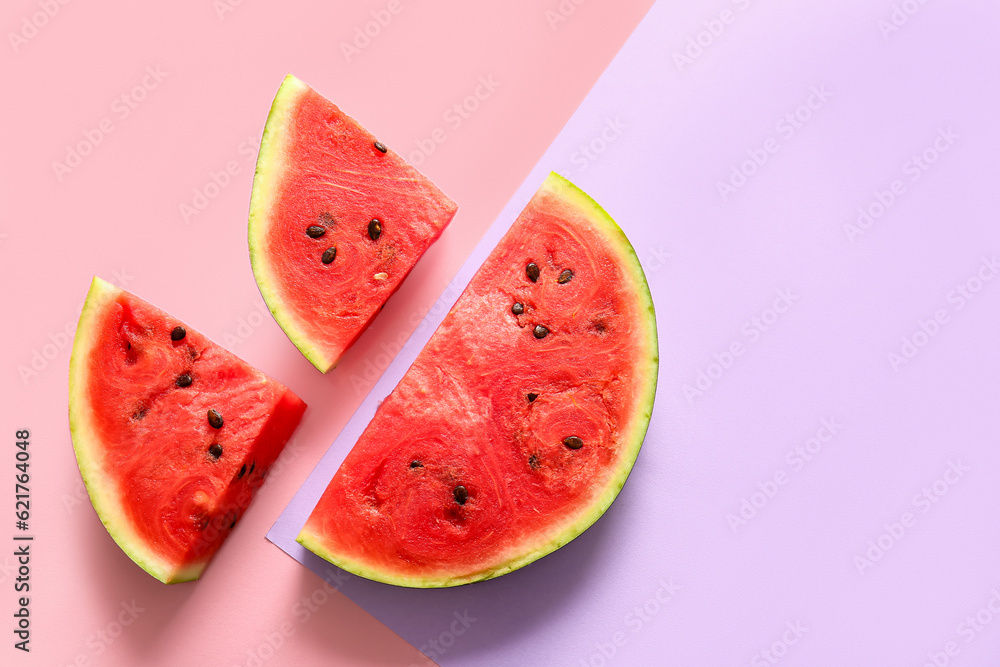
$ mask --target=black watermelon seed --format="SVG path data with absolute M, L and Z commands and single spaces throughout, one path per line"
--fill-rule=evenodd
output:
M 413 469 L 418 468 L 422 468 L 423 466 L 422 462 L 418 460 L 413 460 L 410 464 L 409 468 Z
M 387 153 L 387 147 L 381 142 L 376 140 L 375 142 L 374 140 L 374 147 L 379 151 L 384 154 Z
M 176 326 L 171 332 L 171 340 L 175 342 L 182 340 L 186 337 L 186 330 L 180 326 Z
M 550 332 L 547 328 L 541 325 L 535 325 L 533 332 L 534 336 L 538 339 L 544 338 Z
M 368 224 L 368 234 L 372 241 L 377 241 L 382 233 L 382 225 L 381 221 L 374 217 Z
M 176 386 L 181 387 L 186 387 L 192 384 L 193 380 L 190 374 L 184 373 L 186 374 L 179 375 L 175 382 Z
M 536 282 L 540 275 L 540 270 L 538 266 L 533 262 L 526 265 L 526 273 L 529 278 L 532 282 Z
M 528 403 L 533 402 L 537 399 L 538 395 L 539 394 L 533 393 L 528 393 L 527 396 Z
M 321 259 L 324 264 L 329 264 L 333 262 L 336 256 L 337 250 L 336 246 L 332 246 L 325 251 L 322 255 Z
M 236 515 L 234 514 L 231 522 L 228 528 L 231 529 L 236 525 L 237 519 Z
M 518 302 L 514 303 L 511 309 L 511 312 L 516 315 L 520 315 L 524 313 L 524 305 Z
M 146 416 L 148 409 L 148 407 L 144 405 L 139 405 L 135 410 L 132 416 L 132 420 L 138 421 L 142 420 Z
M 529 465 L 532 469 L 536 469 L 539 467 L 539 463 L 538 456 L 533 454 L 534 455 L 530 456 L 528 461 Z
M 208 411 L 208 421 L 211 426 L 216 429 L 220 429 L 223 425 L 224 421 L 222 416 L 216 409 L 212 409 Z
M 254 460 L 251 464 L 251 466 L 248 472 L 250 474 L 252 474 L 255 468 L 255 466 L 256 464 Z
M 314 225 L 307 228 L 306 232 L 309 237 L 314 239 L 322 237 L 326 233 L 326 229 L 322 226 Z
M 247 468 L 246 464 L 243 464 L 238 475 L 238 479 L 242 479 L 242 477 L 246 474 L 247 470 Z
M 563 444 L 567 447 L 571 449 L 576 450 L 580 449 L 583 445 L 582 441 L 579 437 L 575 436 L 569 436 L 563 440 Z
M 560 284 L 564 284 L 570 281 L 574 276 L 573 270 L 566 269 L 561 272 L 556 281 Z
M 468 494 L 467 490 L 464 486 L 460 485 L 455 487 L 454 492 L 454 497 L 456 502 L 461 505 L 465 504 L 468 498 Z
M 213 443 L 209 448 L 209 452 L 215 459 L 219 459 L 223 452 L 221 445 L 217 443 Z

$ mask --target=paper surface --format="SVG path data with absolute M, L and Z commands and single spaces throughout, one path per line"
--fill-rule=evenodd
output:
M 269 534 L 269 538 L 442 665 L 769 664 L 935 664 L 934 659 L 984 665 L 1000 655 L 1000 627 L 989 626 L 1000 584 L 996 531 L 1000 273 L 998 88 L 980 72 L 995 71 L 998 10 L 984 3 L 946 4 L 849 2 L 823 8 L 737 0 L 694 12 L 660 2 L 653 8 L 480 243 L 441 300 L 406 344 Z M 408 590 L 348 576 L 293 543 L 315 502 L 383 398 L 390 392 L 476 269 L 551 169 L 566 175 L 599 202 L 626 231 L 646 271 L 657 313 L 661 363 L 655 409 L 641 454 L 626 486 L 607 514 L 573 543 L 521 570 L 492 581 L 446 590 Z

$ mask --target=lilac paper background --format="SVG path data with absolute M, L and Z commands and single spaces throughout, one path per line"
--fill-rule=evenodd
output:
M 848 2 L 819 7 L 738 1 L 694 7 L 655 6 L 505 209 L 425 322 L 420 325 L 269 534 L 269 538 L 442 665 L 769 664 L 846 665 L 995 664 L 1000 654 L 1000 566 L 996 560 L 1000 459 L 997 453 L 1000 287 L 993 259 L 1000 248 L 997 85 L 999 9 L 990 3 Z M 400 590 L 346 575 L 297 547 L 293 537 L 381 399 L 391 390 L 480 263 L 551 169 L 564 174 L 593 196 L 621 223 L 643 262 L 657 308 L 661 362 L 654 416 L 639 460 L 624 490 L 604 518 L 573 543 L 523 570 L 492 581 L 449 590 Z M 741 164 L 748 176 L 724 194 L 719 188 Z M 870 210 L 872 222 L 858 225 L 859 207 Z

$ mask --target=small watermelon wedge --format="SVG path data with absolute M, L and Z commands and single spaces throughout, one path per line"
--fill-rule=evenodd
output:
M 278 89 L 265 125 L 252 188 L 248 230 L 251 263 L 258 287 L 274 318 L 297 348 L 323 373 L 329 371 L 370 323 L 420 258 L 454 216 L 458 206 L 435 185 L 328 100 L 290 74 Z
M 69 387 L 69 417 L 73 444 L 80 471 L 97 514 L 121 549 L 148 573 L 166 584 L 197 579 L 246 509 L 271 466 L 298 425 L 306 406 L 294 393 L 161 310 L 95 276 L 81 313 L 70 362 Z
M 569 542 L 597 520 L 616 498 L 636 460 L 651 416 L 658 370 L 656 322 L 649 289 L 634 250 L 620 228 L 598 204 L 566 179 L 553 172 L 491 253 L 391 394 L 382 403 L 333 478 L 296 539 L 307 548 L 345 570 L 373 580 L 409 587 L 448 587 L 495 577 L 526 565 Z

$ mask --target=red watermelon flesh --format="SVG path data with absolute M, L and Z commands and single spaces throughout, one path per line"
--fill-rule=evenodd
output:
M 414 265 L 453 217 L 457 206 L 432 183 L 331 102 L 290 74 L 277 92 L 264 131 L 254 179 L 249 218 L 249 246 L 253 270 L 261 292 L 275 318 L 290 339 L 319 370 L 327 373 L 371 322 L 391 294 L 395 292 Z
M 342 568 L 374 580 L 414 587 L 449 586 L 498 576 L 541 557 L 571 540 L 602 515 L 620 490 L 640 449 L 651 413 L 658 363 L 655 318 L 646 282 L 631 245 L 612 219 L 592 200 L 565 179 L 552 174 L 487 259 L 392 393 L 384 400 L 315 507 L 298 539 L 303 545 Z
M 153 576 L 167 583 L 196 579 L 245 511 L 258 487 L 301 419 L 306 405 L 291 391 L 156 307 L 95 277 L 82 312 L 72 354 L 70 376 L 70 424 L 79 466 L 93 503 L 104 524 L 124 551 Z

